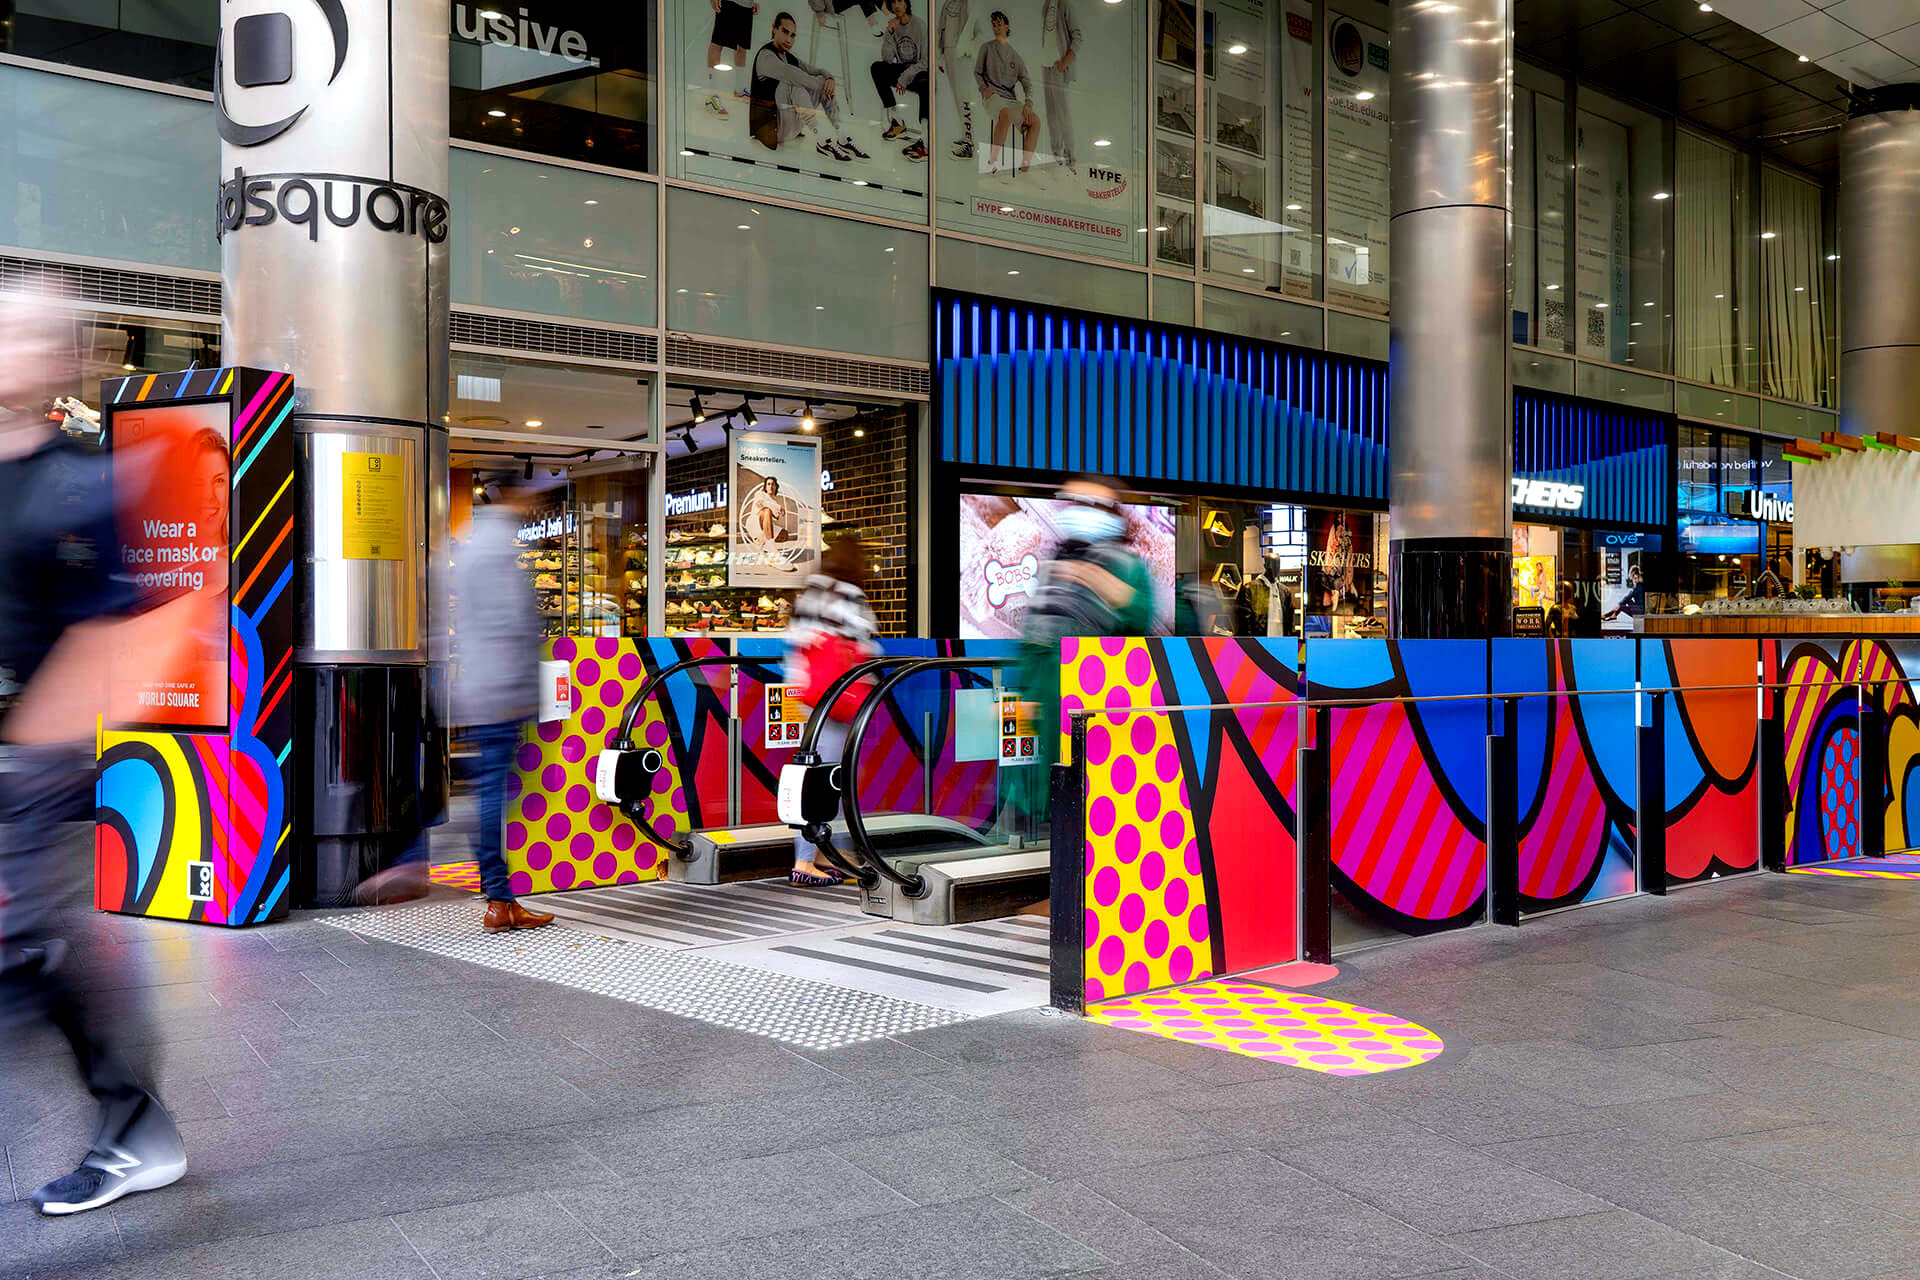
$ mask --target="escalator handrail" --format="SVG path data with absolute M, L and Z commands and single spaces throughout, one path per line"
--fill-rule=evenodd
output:
M 693 668 L 718 665 L 737 666 L 768 662 L 766 658 L 729 654 L 690 658 L 661 669 L 643 683 L 628 703 L 612 746 L 614 750 L 631 751 L 636 749 L 632 734 L 643 705 L 669 677 Z M 669 838 L 658 833 L 652 823 L 652 795 L 644 801 L 648 811 L 646 819 L 633 822 L 644 837 L 661 850 L 684 860 L 692 856 L 691 835 L 684 839 Z
M 811 757 L 817 760 L 817 745 L 819 734 L 830 718 L 829 709 L 835 706 L 846 691 L 862 679 L 890 666 L 927 660 L 925 655 L 881 655 L 858 662 L 832 681 L 823 695 L 812 708 L 804 732 L 802 742 L 796 752 L 796 759 Z M 867 703 L 862 702 L 862 711 Z
M 852 720 L 842 759 L 842 776 L 846 784 L 843 804 L 848 837 L 855 854 L 874 870 L 900 886 L 912 899 L 924 896 L 927 887 L 923 875 L 899 873 L 874 849 L 860 809 L 857 767 L 858 754 L 873 716 L 895 686 L 917 674 L 931 670 L 956 670 L 978 679 L 976 668 L 1001 669 L 1013 665 L 1014 659 L 953 656 L 912 659 L 899 670 L 879 680 Z M 931 790 L 931 766 L 925 783 Z M 924 743 L 926 751 L 933 751 L 933 743 Z

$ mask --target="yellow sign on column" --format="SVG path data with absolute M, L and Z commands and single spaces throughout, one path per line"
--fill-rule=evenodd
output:
M 406 458 L 400 454 L 348 452 L 342 454 L 343 484 L 342 556 L 346 559 L 379 560 L 401 560 L 406 558 L 408 532 Z

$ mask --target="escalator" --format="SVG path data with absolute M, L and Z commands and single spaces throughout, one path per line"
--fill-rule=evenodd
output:
M 945 819 L 941 827 L 909 825 L 915 839 L 901 839 L 903 814 L 866 814 L 859 786 L 846 784 L 856 777 L 875 717 L 891 692 L 907 680 L 927 672 L 952 671 L 976 680 L 979 670 L 1005 668 L 1008 659 L 948 658 L 882 659 L 856 666 L 831 686 L 819 706 L 834 707 L 845 690 L 870 677 L 876 682 L 851 722 L 842 758 L 854 767 L 821 760 L 816 747 L 828 719 L 818 707 L 811 715 L 801 749 L 781 773 L 780 818 L 816 846 L 823 858 L 853 875 L 862 890 L 862 908 L 871 915 L 923 925 L 946 925 L 1008 917 L 1047 902 L 1050 884 L 1050 853 L 1042 831 L 1024 830 L 1003 811 L 992 830 L 982 831 Z
M 856 881 L 866 913 L 916 923 L 937 924 L 998 918 L 1034 905 L 1047 897 L 1046 850 L 1028 840 L 930 812 L 865 812 L 855 787 L 843 819 L 830 815 L 807 833 L 825 860 Z M 782 877 L 793 862 L 796 828 L 783 822 L 714 827 L 682 833 L 657 831 L 652 804 L 670 764 L 658 748 L 636 745 L 634 732 L 649 703 L 671 678 L 699 667 L 762 665 L 766 659 L 737 655 L 718 655 L 685 660 L 661 669 L 640 687 L 625 709 L 618 734 L 600 762 L 596 788 L 602 799 L 619 806 L 645 837 L 665 852 L 668 880 L 689 885 L 715 885 Z M 849 728 L 847 759 L 870 740 L 876 713 L 903 681 L 927 671 L 957 672 L 961 680 L 983 681 L 979 672 L 1007 665 L 1003 659 L 888 656 L 863 663 L 844 677 L 825 706 L 862 678 L 877 681 Z M 827 719 L 816 710 L 809 720 L 797 761 L 812 754 Z M 815 763 L 816 783 L 837 786 L 837 766 L 821 770 Z

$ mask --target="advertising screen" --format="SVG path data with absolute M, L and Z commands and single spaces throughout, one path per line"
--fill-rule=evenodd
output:
M 1762 546 L 1761 525 L 1749 522 L 1723 522 L 1682 517 L 1679 530 L 1679 548 L 1681 552 L 1691 554 L 1760 555 Z
M 1017 638 L 1041 568 L 1063 537 L 1056 520 L 1069 504 L 1061 501 L 990 494 L 962 494 L 960 500 L 960 638 L 967 639 Z M 1175 552 L 1175 520 L 1172 508 L 1149 505 L 1129 505 L 1127 542 L 1147 566 L 1154 594 L 1154 615 L 1163 626 L 1172 617 Z
M 120 503 L 121 569 L 142 591 L 148 605 L 170 604 L 182 621 L 165 653 L 145 653 L 141 662 L 116 668 L 114 706 L 133 708 L 137 723 L 181 729 L 224 730 L 227 726 L 228 674 L 229 435 L 231 406 L 224 402 L 194 405 L 171 404 L 117 412 L 112 419 L 112 478 Z

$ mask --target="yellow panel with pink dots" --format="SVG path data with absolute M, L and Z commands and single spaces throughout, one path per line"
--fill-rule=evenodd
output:
M 1439 1036 L 1398 1016 L 1298 991 L 1286 991 L 1244 981 L 1210 981 L 1088 1006 L 1087 1019 L 1107 1025 L 1339 1076 L 1369 1075 L 1418 1065 L 1437 1057 L 1444 1047 Z
M 1214 973 L 1205 885 L 1190 803 L 1171 726 L 1164 714 L 1092 715 L 1087 730 L 1085 961 L 1087 1001 L 1182 983 Z M 1066 716 L 1080 709 L 1146 707 L 1162 702 L 1145 640 L 1106 638 L 1063 641 L 1062 708 Z

